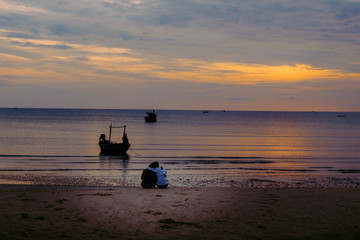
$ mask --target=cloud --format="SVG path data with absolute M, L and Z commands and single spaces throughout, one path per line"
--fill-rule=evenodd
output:
M 53 40 L 45 39 L 38 39 L 13 37 L 1 37 L 0 35 L 0 39 L 5 40 L 14 44 L 23 46 L 48 47 L 58 48 L 63 50 L 72 49 L 79 51 L 91 53 L 115 54 L 129 54 L 133 52 L 130 49 L 124 48 L 118 48 L 106 47 L 94 45 L 86 45 L 69 43 L 62 41 Z M 15 32 L 10 34 L 6 34 L 9 36 L 19 36 Z M 22 37 L 26 35 L 20 34 Z
M 55 45 L 49 44 L 36 44 L 36 45 L 28 41 L 24 42 L 21 42 L 13 41 L 12 44 L 16 44 L 20 46 L 27 47 L 35 47 L 33 46 L 40 47 L 49 47 L 63 50 L 67 50 L 73 48 L 69 46 L 68 45 L 60 44 Z
M 247 101 L 247 99 L 246 98 L 238 97 L 233 97 L 229 99 L 232 101 Z
M 185 59 L 177 60 L 179 66 L 183 67 L 182 71 L 177 70 L 164 72 L 156 72 L 155 75 L 160 78 L 184 80 L 199 82 L 233 84 L 257 85 L 258 84 L 269 84 L 297 82 L 313 80 L 336 79 L 356 79 L 360 78 L 360 73 L 345 73 L 335 69 L 329 69 L 316 67 L 304 64 L 288 65 L 278 65 L 274 66 L 270 65 L 254 64 L 248 64 L 232 62 L 217 62 L 213 63 L 209 62 L 201 62 L 189 61 Z
M 341 7 L 339 12 L 337 13 L 336 18 L 336 19 L 340 20 L 344 20 L 349 19 L 351 18 L 360 16 L 360 2 L 352 2 L 350 3 L 346 3 Z
M 26 62 L 30 61 L 30 59 L 18 56 L 15 55 L 2 53 L 0 52 L 1 59 L 5 59 L 7 61 L 28 61 Z
M 27 39 L 31 39 L 36 38 L 32 36 L 27 34 L 16 32 L 11 32 L 7 34 L 7 37 L 10 38 L 20 38 Z
M 126 31 L 121 31 L 120 30 L 119 35 L 123 40 L 131 40 L 135 39 L 135 36 L 132 34 Z
M 52 33 L 52 34 L 60 36 L 71 34 L 71 31 L 67 25 L 59 23 L 60 24 L 56 24 L 49 26 L 49 28 Z
M 25 5 L 11 3 L 1 0 L 0 1 L 0 11 L 16 12 L 33 13 L 47 13 L 47 11 L 43 9 L 34 7 L 30 7 Z
M 50 67 L 54 64 L 53 69 L 60 69 L 55 64 L 68 64 L 67 69 L 70 74 L 77 72 L 80 77 L 83 71 L 78 69 L 92 69 L 88 71 L 97 74 L 104 70 L 109 73 L 130 74 L 138 75 L 139 80 L 144 79 L 158 79 L 164 81 L 184 81 L 232 85 L 264 85 L 283 83 L 293 83 L 307 81 L 324 81 L 332 79 L 338 80 L 345 79 L 357 81 L 360 77 L 360 73 L 347 73 L 339 69 L 331 68 L 322 68 L 302 63 L 290 65 L 288 64 L 272 65 L 264 64 L 253 64 L 237 62 L 219 62 L 189 59 L 160 59 L 155 60 L 146 56 L 126 48 L 112 48 L 103 46 L 75 44 L 62 41 L 43 39 L 31 39 L 11 37 L 0 37 L 0 39 L 6 40 L 20 47 L 26 51 L 26 48 L 31 48 L 31 52 L 41 53 L 35 49 L 44 47 L 57 49 L 63 51 L 45 52 L 43 56 L 39 57 L 39 61 L 46 62 L 46 64 L 32 60 L 33 67 L 26 66 L 20 71 L 31 76 L 41 76 L 41 72 L 49 73 L 52 69 L 47 69 L 41 70 L 37 65 Z M 12 58 L 13 61 L 24 61 L 30 59 L 21 57 L 14 55 L 4 54 L 8 59 Z M 6 36 L 17 36 L 24 37 L 26 36 L 13 33 Z M 11 72 L 8 67 L 2 72 Z M 15 68 L 21 69 L 20 65 Z
M 213 24 L 220 25 L 224 22 L 238 22 L 242 12 L 239 3 L 229 1 L 225 2 L 213 1 L 206 1 L 206 4 L 198 1 L 185 0 L 183 1 L 156 1 L 143 4 L 144 10 L 138 12 L 141 14 L 133 13 L 128 15 L 127 18 L 133 21 L 148 25 L 178 27 L 181 28 L 200 23 L 204 26 Z

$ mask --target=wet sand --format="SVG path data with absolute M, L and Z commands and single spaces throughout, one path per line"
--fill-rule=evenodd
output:
M 144 189 L 137 187 L 87 187 L 65 186 L 0 185 L 0 240 L 11 239 L 358 239 L 360 232 L 360 188 L 267 188 L 231 187 L 170 187 L 166 189 Z

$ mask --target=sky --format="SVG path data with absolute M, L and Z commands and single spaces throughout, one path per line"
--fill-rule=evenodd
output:
M 0 107 L 140 109 L 249 110 L 274 111 L 360 111 L 360 0 L 140 0 L 0 0 Z

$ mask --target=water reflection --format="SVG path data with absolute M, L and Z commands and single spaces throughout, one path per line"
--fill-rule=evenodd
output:
M 131 157 L 127 154 L 111 154 L 107 153 L 105 154 L 101 152 L 99 153 L 100 159 L 116 159 L 129 160 L 130 158 Z
M 99 155 L 100 165 L 106 165 L 106 168 L 110 170 L 113 169 L 117 169 L 118 164 L 121 163 L 122 165 L 122 174 L 123 176 L 127 175 L 129 164 L 130 156 L 127 154 L 123 155 Z

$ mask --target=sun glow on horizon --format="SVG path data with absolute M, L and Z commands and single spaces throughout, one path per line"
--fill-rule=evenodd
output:
M 229 62 L 219 62 L 213 63 L 199 62 L 191 60 L 187 61 L 183 59 L 179 62 L 186 70 L 177 71 L 177 70 L 166 72 L 156 72 L 156 77 L 163 78 L 173 79 L 222 84 L 237 84 L 254 85 L 264 83 L 273 83 L 282 82 L 287 83 L 311 80 L 340 79 L 360 78 L 360 73 L 344 73 L 337 69 L 327 69 L 311 66 L 306 64 L 286 65 L 281 65 L 275 66 L 259 64 L 252 64 Z

